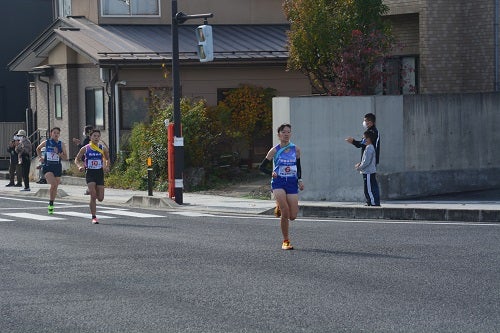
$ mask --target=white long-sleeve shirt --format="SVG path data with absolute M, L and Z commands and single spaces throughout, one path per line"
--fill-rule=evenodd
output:
M 376 173 L 376 155 L 375 150 L 373 144 L 369 144 L 371 145 L 367 145 L 363 153 L 361 162 L 357 169 L 358 170 L 363 174 L 371 174 Z

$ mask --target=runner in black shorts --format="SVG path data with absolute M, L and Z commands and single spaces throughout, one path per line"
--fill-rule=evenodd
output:
M 95 183 L 98 186 L 104 186 L 104 173 L 103 169 L 87 169 L 86 172 L 86 182 L 87 184 L 91 183 Z
M 92 224 L 99 224 L 96 214 L 96 200 L 102 202 L 104 198 L 104 172 L 109 171 L 109 151 L 107 147 L 99 144 L 101 134 L 99 130 L 95 129 L 90 132 L 90 143 L 82 147 L 75 158 L 75 164 L 78 166 L 80 171 L 86 170 L 86 180 L 90 197 L 90 201 L 89 205 L 92 216 Z
M 59 140 L 60 134 L 60 127 L 53 127 L 50 132 L 50 139 L 42 142 L 37 148 L 37 153 L 40 157 L 40 161 L 43 165 L 42 170 L 45 176 L 47 183 L 50 184 L 49 197 L 48 214 L 52 215 L 54 211 L 54 202 L 57 195 L 57 191 L 61 180 L 62 172 L 62 165 L 61 161 L 67 159 L 67 155 L 65 145 Z M 45 146 L 45 151 L 42 155 L 41 151 Z

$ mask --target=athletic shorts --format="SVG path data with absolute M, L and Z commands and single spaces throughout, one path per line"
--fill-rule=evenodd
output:
M 103 169 L 87 169 L 86 172 L 86 183 L 88 184 L 93 182 L 97 184 L 95 185 L 100 185 L 104 186 L 104 173 Z
M 271 186 L 273 190 L 278 189 L 284 189 L 286 194 L 297 194 L 298 192 L 298 179 L 294 177 L 278 177 L 272 179 Z
M 54 174 L 53 175 L 56 177 L 61 177 L 62 175 L 62 164 L 49 164 L 43 166 L 42 169 L 44 175 L 49 172 Z

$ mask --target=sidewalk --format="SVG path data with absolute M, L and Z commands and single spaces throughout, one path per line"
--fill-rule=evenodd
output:
M 500 222 L 500 189 L 498 190 L 475 192 L 430 198 L 424 200 L 382 201 L 382 208 L 366 207 L 361 203 L 353 202 L 331 202 L 299 201 L 300 207 L 299 216 L 308 217 L 319 217 L 361 219 L 418 220 L 433 221 L 495 222 Z M 155 192 L 149 197 L 147 191 L 137 191 L 106 188 L 105 193 L 104 205 L 112 205 L 188 211 L 195 213 L 214 212 L 233 214 L 259 214 L 272 215 L 275 204 L 273 200 L 250 199 L 183 192 L 183 205 L 179 205 L 167 197 L 166 192 Z M 84 195 L 86 186 L 83 178 L 63 177 L 62 183 L 59 187 L 58 200 L 88 202 L 88 196 Z M 5 187 L 8 181 L 0 182 L 0 195 L 12 195 L 48 198 L 48 185 L 34 183 L 30 184 L 32 192 L 20 192 L 20 187 Z

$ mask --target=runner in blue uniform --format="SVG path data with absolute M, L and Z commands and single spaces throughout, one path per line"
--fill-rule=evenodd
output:
M 90 132 L 90 143 L 82 147 L 75 158 L 75 163 L 78 167 L 80 171 L 86 170 L 86 180 L 90 197 L 90 201 L 89 205 L 92 217 L 92 224 L 99 224 L 98 220 L 96 216 L 96 200 L 102 202 L 104 198 L 104 172 L 109 172 L 109 151 L 107 147 L 99 144 L 101 134 L 99 130 L 95 129 Z
M 104 200 L 104 172 L 109 172 L 109 152 L 108 147 L 99 144 L 101 137 L 101 131 L 95 129 L 90 132 L 90 143 L 82 147 L 75 158 L 75 163 L 80 171 L 85 170 L 85 179 L 89 188 L 90 200 L 89 206 L 92 217 L 92 224 L 98 224 L 99 222 L 96 215 L 97 209 L 96 199 L 100 202 Z
M 45 176 L 47 183 L 50 184 L 49 197 L 48 214 L 52 215 L 54 211 L 54 202 L 57 195 L 57 191 L 61 180 L 62 172 L 62 165 L 61 161 L 67 159 L 67 156 L 65 144 L 59 140 L 60 134 L 60 127 L 53 127 L 50 132 L 50 139 L 42 142 L 37 148 L 37 153 L 40 157 L 40 161 L 43 165 L 42 170 Z M 42 155 L 42 148 L 45 147 L 45 151 Z
M 278 137 L 281 143 L 270 149 L 260 166 L 261 171 L 272 176 L 271 186 L 273 191 L 274 196 L 281 211 L 280 224 L 283 237 L 282 250 L 292 250 L 293 248 L 290 242 L 289 235 L 289 221 L 294 220 L 297 216 L 299 208 L 298 205 L 298 190 L 304 190 L 304 185 L 301 178 L 300 148 L 290 141 L 291 133 L 291 125 L 287 124 L 282 124 L 278 129 Z M 272 160 L 274 164 L 273 172 L 266 168 L 267 166 Z

